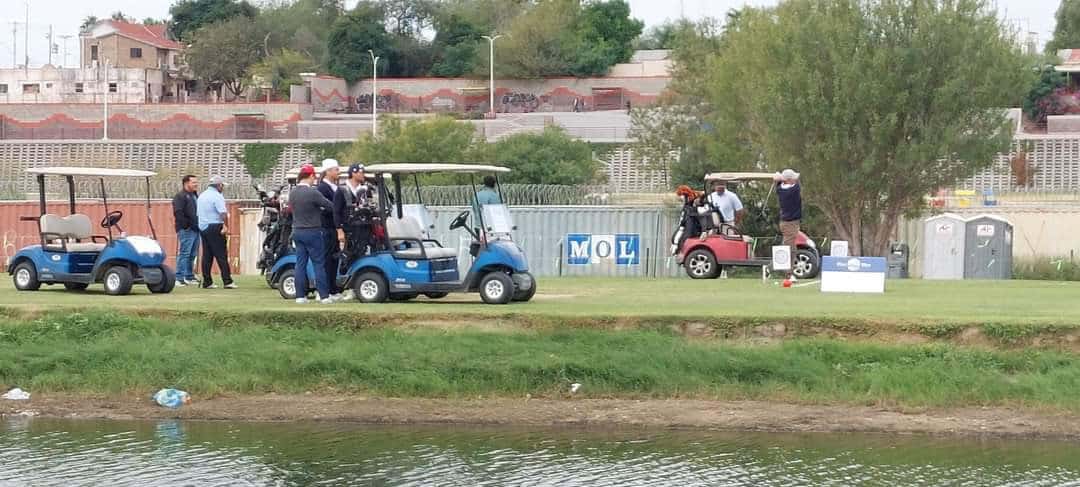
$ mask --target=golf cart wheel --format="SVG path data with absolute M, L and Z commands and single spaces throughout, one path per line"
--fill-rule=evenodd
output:
M 13 279 L 16 289 L 23 291 L 35 291 L 39 289 L 41 285 L 34 265 L 30 262 L 24 262 L 15 267 L 13 274 Z
M 684 266 L 688 276 L 694 279 L 714 279 L 719 276 L 721 269 L 717 263 L 714 255 L 708 249 L 696 249 L 689 254 L 685 259 Z
M 512 300 L 516 302 L 528 302 L 535 296 L 537 289 L 537 283 L 535 277 L 530 273 L 524 273 L 531 282 L 531 287 L 527 290 L 515 290 Z
M 103 276 L 104 287 L 107 294 L 116 296 L 121 295 L 126 295 L 130 293 L 134 283 L 134 279 L 130 270 L 124 266 L 117 265 L 108 269 Z
M 81 291 L 86 290 L 89 286 L 85 283 L 67 282 L 63 284 L 66 290 L 71 291 Z
M 152 285 L 148 283 L 147 287 L 150 292 L 154 294 L 166 294 L 170 293 L 174 290 L 176 282 L 175 272 L 167 266 L 161 266 L 162 275 L 162 279 L 159 283 Z
M 290 300 L 296 299 L 298 295 L 296 291 L 296 283 L 294 269 L 290 268 L 281 273 L 276 285 L 280 295 L 283 299 Z
M 483 301 L 488 304 L 507 304 L 513 299 L 515 287 L 512 278 L 504 272 L 498 271 L 493 271 L 484 276 L 480 283 L 479 290 Z
M 356 278 L 354 282 L 354 294 L 355 298 L 364 303 L 381 303 L 386 301 L 389 297 L 387 280 L 381 275 L 374 272 L 365 272 Z
M 794 258 L 794 265 L 792 271 L 793 275 L 798 279 L 812 279 L 818 276 L 820 272 L 820 258 L 816 252 L 810 249 L 803 248 L 796 251 Z
M 389 301 L 400 302 L 404 302 L 412 300 L 418 297 L 420 295 L 415 293 L 408 293 L 404 294 L 394 294 L 389 296 Z

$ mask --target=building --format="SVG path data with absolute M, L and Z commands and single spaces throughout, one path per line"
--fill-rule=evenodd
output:
M 61 103 L 79 104 L 88 103 L 103 103 L 107 95 L 109 103 L 148 103 L 159 97 L 165 75 L 159 70 L 132 68 L 79 68 L 61 68 L 48 65 L 40 68 L 26 69 L 0 69 L 0 103 L 16 104 Z
M 157 86 L 151 86 L 146 102 L 181 102 L 186 101 L 190 78 L 182 64 L 182 45 L 169 38 L 164 25 L 146 25 L 114 20 L 102 20 L 81 34 L 81 57 L 85 68 L 114 67 L 126 69 L 139 69 L 160 72 L 161 83 Z M 156 78 L 147 74 L 147 79 Z

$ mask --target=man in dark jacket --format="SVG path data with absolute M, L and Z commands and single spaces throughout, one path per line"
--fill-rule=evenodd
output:
M 178 250 L 176 258 L 176 285 L 181 286 L 199 284 L 194 275 L 194 262 L 197 257 L 200 238 L 197 213 L 198 179 L 192 175 L 187 175 L 182 178 L 182 190 L 173 197 L 172 205 L 178 244 Z
M 331 293 L 338 298 L 341 290 L 337 288 L 336 280 L 338 265 L 338 260 L 341 249 L 338 237 L 337 225 L 335 225 L 333 211 L 322 214 L 322 227 L 324 235 L 325 255 L 325 265 L 327 274 L 330 278 L 330 285 Z M 338 181 L 341 167 L 336 159 L 325 159 L 321 165 L 321 179 L 316 189 L 328 201 L 333 201 L 338 188 Z
M 373 187 L 367 183 L 363 164 L 353 163 L 348 170 L 348 179 L 345 184 L 339 186 L 334 199 L 334 219 L 339 232 L 338 239 L 346 242 L 345 251 L 340 263 L 341 268 L 346 268 L 355 260 L 362 256 L 367 254 L 372 234 L 370 205 L 373 197 Z
M 340 297 L 331 295 L 329 281 L 336 278 L 336 274 L 327 274 L 325 263 L 325 245 L 324 240 L 325 230 L 322 226 L 324 216 L 332 212 L 333 203 L 323 197 L 319 191 L 311 186 L 315 179 L 314 169 L 310 164 L 306 164 L 299 169 L 298 184 L 289 194 L 289 202 L 293 216 L 293 228 L 292 239 L 296 249 L 296 266 L 294 272 L 294 278 L 296 293 L 296 302 L 300 304 L 307 303 L 308 276 L 306 270 L 310 259 L 314 271 L 316 287 L 320 302 L 324 304 L 335 303 Z
M 782 244 L 788 247 L 791 266 L 788 275 L 788 279 L 795 280 L 793 273 L 794 268 L 797 263 L 795 257 L 796 246 L 795 241 L 801 230 L 800 225 L 802 214 L 801 186 L 799 182 L 800 175 L 792 169 L 786 169 L 774 175 L 777 193 L 779 197 L 781 220 L 779 225 L 783 240 Z

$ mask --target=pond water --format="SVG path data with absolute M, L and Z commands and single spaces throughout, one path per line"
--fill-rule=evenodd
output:
M 754 434 L 621 429 L 616 431 L 540 430 L 445 427 L 382 427 L 321 423 L 153 422 L 92 421 L 10 418 L 0 421 L 0 485 L 354 485 L 387 486 L 665 486 L 926 485 L 1080 485 L 1080 444 L 1046 441 L 963 440 L 905 436 L 837 434 Z

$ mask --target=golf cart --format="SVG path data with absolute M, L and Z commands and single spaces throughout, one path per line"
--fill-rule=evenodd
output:
M 274 288 L 272 275 L 269 271 L 277 260 L 293 251 L 291 241 L 292 220 L 291 214 L 287 211 L 285 185 L 280 186 L 276 189 L 266 189 L 256 184 L 255 189 L 259 197 L 260 205 L 260 216 L 258 226 L 259 230 L 264 234 L 261 253 L 256 265 L 260 272 L 266 276 L 267 284 Z
M 376 250 L 354 261 L 336 280 L 342 287 L 354 289 L 354 296 L 362 302 L 406 301 L 422 295 L 438 300 L 452 292 L 478 292 L 486 304 L 506 304 L 512 301 L 526 302 L 532 299 L 536 291 L 536 283 L 530 272 L 523 252 L 513 241 L 511 235 L 514 228 L 506 205 L 486 205 L 481 209 L 475 229 L 468 226 L 471 210 L 464 211 L 451 222 L 449 230 L 464 228 L 473 238 L 469 250 L 474 260 L 463 280 L 459 274 L 458 264 L 459 249 L 444 247 L 430 236 L 434 228 L 433 220 L 422 200 L 420 189 L 420 175 L 438 173 L 474 174 L 483 172 L 496 174 L 510 172 L 507 168 L 483 165 L 410 163 L 406 164 L 379 164 L 366 167 L 366 172 L 373 173 L 378 194 L 375 212 L 375 226 L 382 226 L 386 231 L 374 232 L 378 240 Z M 287 256 L 275 266 L 279 292 L 286 300 L 295 297 L 294 256 Z M 402 194 L 404 179 L 411 177 L 419 204 L 404 204 Z M 308 266 L 309 277 L 313 277 L 313 270 Z
M 21 291 L 36 291 L 43 285 L 63 284 L 67 290 L 84 290 L 91 284 L 102 282 L 108 295 L 125 295 L 130 293 L 134 284 L 145 284 L 152 293 L 170 293 L 175 285 L 175 274 L 165 263 L 166 256 L 157 240 L 150 212 L 150 178 L 156 174 L 148 171 L 71 167 L 29 168 L 28 173 L 36 175 L 39 189 L 40 216 L 22 216 L 21 221 L 34 221 L 38 223 L 41 243 L 20 250 L 11 260 L 8 267 L 16 288 Z M 146 211 L 151 236 L 127 236 L 120 225 L 124 215 L 120 210 L 110 211 L 105 187 L 105 178 L 145 178 L 147 187 Z M 76 213 L 76 196 L 75 181 L 77 177 L 98 179 L 106 214 L 99 226 L 107 231 L 108 236 L 94 235 L 90 219 L 87 215 Z M 47 212 L 45 180 L 47 176 L 64 177 L 68 186 L 69 215 L 64 217 Z
M 684 205 L 683 225 L 675 231 L 672 240 L 672 255 L 676 257 L 676 262 L 683 265 L 689 277 L 696 279 L 713 279 L 719 277 L 723 267 L 752 267 L 759 268 L 771 266 L 772 260 L 768 256 L 772 245 L 757 245 L 761 243 L 780 243 L 777 237 L 754 237 L 743 235 L 733 224 L 721 223 L 718 228 L 711 224 L 711 212 L 687 214 L 694 205 Z M 799 232 L 795 241 L 795 251 L 792 257 L 792 274 L 799 279 L 813 279 L 820 271 L 820 255 L 815 243 L 804 232 Z M 729 172 L 708 174 L 705 178 L 705 194 L 712 190 L 709 185 L 714 181 L 743 182 L 765 181 L 773 185 L 773 173 Z M 700 226 L 704 228 L 703 236 L 685 234 L 686 221 L 690 218 L 698 218 L 703 222 Z

